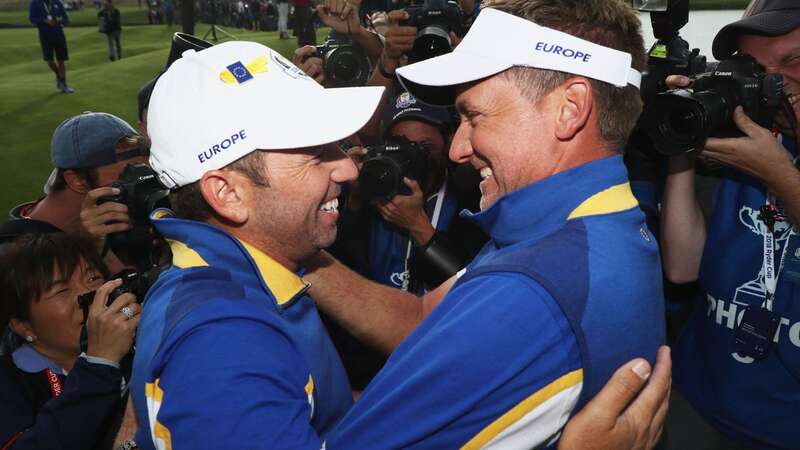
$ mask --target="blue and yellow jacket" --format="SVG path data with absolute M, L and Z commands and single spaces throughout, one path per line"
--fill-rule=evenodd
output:
M 161 275 L 148 293 L 139 329 L 132 388 L 139 424 L 137 440 L 141 448 L 176 449 L 233 449 L 264 448 L 319 449 L 326 435 L 352 405 L 351 391 L 339 358 L 300 277 L 255 248 L 208 224 L 160 216 L 163 210 L 153 215 L 154 225 L 169 243 L 173 254 L 173 266 Z
M 557 174 L 499 198 L 489 209 L 471 216 L 492 238 L 435 310 L 399 347 L 327 441 L 327 449 L 412 448 L 531 448 L 556 444 L 560 431 L 571 414 L 603 386 L 617 368 L 634 357 L 645 357 L 653 363 L 657 349 L 665 340 L 662 277 L 657 244 L 648 230 L 630 188 L 622 158 L 616 155 Z

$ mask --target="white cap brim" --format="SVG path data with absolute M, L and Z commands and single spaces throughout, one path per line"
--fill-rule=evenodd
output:
M 538 68 L 565 72 L 598 80 L 620 87 L 631 85 L 638 88 L 641 81 L 641 74 L 631 67 L 632 58 L 630 54 L 603 46 L 556 30 L 541 26 L 522 18 L 494 9 L 489 8 L 482 11 L 461 43 L 450 53 L 396 69 L 399 79 L 414 95 L 426 102 L 426 94 L 418 95 L 413 84 L 432 87 L 446 87 L 472 82 L 494 75 L 515 66 Z

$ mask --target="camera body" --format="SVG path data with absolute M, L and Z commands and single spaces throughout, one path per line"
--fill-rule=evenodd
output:
M 461 36 L 463 32 L 462 28 L 463 12 L 458 2 L 454 0 L 409 0 L 405 10 L 410 17 L 401 23 L 402 26 L 412 26 L 417 28 L 417 35 L 411 51 L 408 55 L 409 63 L 417 62 L 451 52 L 452 44 L 449 33 L 453 32 L 457 35 Z
M 142 303 L 149 286 L 146 278 L 134 270 L 127 269 L 114 276 L 117 278 L 122 278 L 122 284 L 110 292 L 107 299 L 106 306 L 110 305 L 121 295 L 128 293 L 134 294 L 138 303 Z M 87 293 L 83 294 L 78 297 L 78 303 L 83 310 L 88 313 L 88 309 L 93 302 L 96 291 L 92 291 Z
M 311 56 L 323 59 L 323 69 L 325 73 L 327 82 L 333 87 L 345 87 L 364 86 L 368 81 L 371 71 L 371 64 L 365 52 L 359 47 L 353 44 L 348 37 L 344 37 L 331 34 L 322 45 L 316 46 L 316 52 Z
M 146 270 L 152 266 L 150 262 L 154 254 L 154 242 L 156 238 L 149 220 L 149 215 L 153 210 L 163 207 L 169 207 L 169 190 L 160 183 L 155 173 L 148 165 L 140 163 L 131 163 L 126 166 L 120 177 L 112 186 L 120 190 L 120 194 L 98 198 L 98 204 L 109 202 L 115 202 L 124 204 L 128 207 L 131 229 L 110 234 L 107 238 L 108 246 L 118 255 L 128 255 L 134 264 L 142 270 Z
M 366 201 L 374 201 L 385 202 L 397 195 L 407 195 L 412 192 L 403 182 L 404 177 L 417 181 L 420 185 L 424 185 L 427 175 L 429 164 L 428 160 L 430 151 L 428 146 L 410 141 L 403 137 L 391 137 L 382 145 L 368 147 L 359 176 L 360 193 Z
M 701 149 L 708 137 L 736 137 L 744 135 L 733 122 L 733 112 L 738 105 L 743 106 L 745 113 L 755 122 L 766 129 L 771 127 L 784 97 L 782 76 L 778 74 L 769 74 L 751 56 L 735 56 L 721 61 L 714 71 L 701 74 L 694 78 L 692 89 L 677 89 L 658 94 L 648 103 L 643 116 L 643 125 L 656 150 L 667 155 L 674 155 Z

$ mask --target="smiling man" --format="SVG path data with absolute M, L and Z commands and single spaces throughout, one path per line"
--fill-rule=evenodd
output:
M 449 152 L 453 161 L 472 164 L 482 175 L 480 213 L 465 213 L 492 237 L 458 281 L 427 296 L 416 306 L 373 285 L 360 284 L 328 258 L 321 257 L 312 275 L 312 295 L 319 305 L 359 336 L 393 354 L 330 438 L 327 448 L 366 448 L 378 440 L 384 448 L 539 448 L 556 444 L 565 421 L 597 393 L 618 366 L 637 355 L 653 360 L 664 339 L 664 313 L 658 247 L 631 192 L 620 153 L 641 110 L 638 87 L 645 58 L 638 17 L 621 1 L 511 0 L 493 2 L 481 12 L 466 37 L 452 53 L 398 69 L 400 78 L 419 99 L 432 92 L 440 99 L 450 93 L 462 118 Z M 335 301 L 335 293 L 349 289 L 347 300 Z M 410 317 L 405 329 L 399 317 Z M 426 313 L 419 326 L 402 339 Z M 438 89 L 415 89 L 421 85 Z
M 153 217 L 154 225 L 172 247 L 173 264 L 148 292 L 144 329 L 137 339 L 133 392 L 140 428 L 136 440 L 141 448 L 177 449 L 316 448 L 352 404 L 351 391 L 339 358 L 306 291 L 309 286 L 300 278 L 301 262 L 335 241 L 340 184 L 356 177 L 356 167 L 334 142 L 356 132 L 370 117 L 381 96 L 383 88 L 324 89 L 270 49 L 252 42 L 229 42 L 198 52 L 188 51 L 160 77 L 154 89 L 148 112 L 148 129 L 152 143 L 151 164 L 163 183 L 174 191 L 171 199 L 174 212 L 158 211 Z M 359 105 L 344 116 L 341 112 L 342 105 Z

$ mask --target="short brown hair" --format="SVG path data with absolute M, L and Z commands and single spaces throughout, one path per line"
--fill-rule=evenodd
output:
M 631 54 L 633 68 L 642 71 L 645 67 L 646 59 L 640 21 L 634 9 L 621 0 L 484 0 L 482 6 L 494 8 L 534 22 L 539 25 L 558 30 L 591 42 Z M 638 89 L 629 85 L 621 89 L 605 82 L 591 80 L 598 110 L 598 126 L 601 137 L 608 143 L 612 150 L 622 151 L 642 109 L 642 103 Z M 574 75 L 562 72 L 523 67 L 513 67 L 502 74 L 516 84 L 524 95 L 534 101 L 562 84 Z
M 69 279 L 83 262 L 89 267 L 98 270 L 107 280 L 109 273 L 90 236 L 59 232 L 55 233 L 22 235 L 4 249 L 0 258 L 0 292 L 3 292 L 2 301 L 2 313 L 3 324 L 10 319 L 29 321 L 31 304 L 42 296 L 51 286 L 57 273 L 64 279 Z
M 170 200 L 171 208 L 178 217 L 198 221 L 207 221 L 214 213 L 203 197 L 199 185 L 199 181 L 181 187 L 170 195 Z M 222 169 L 227 170 L 231 170 L 240 172 L 246 176 L 250 181 L 259 186 L 269 186 L 266 174 L 262 172 L 264 152 L 256 150 L 229 164 Z

